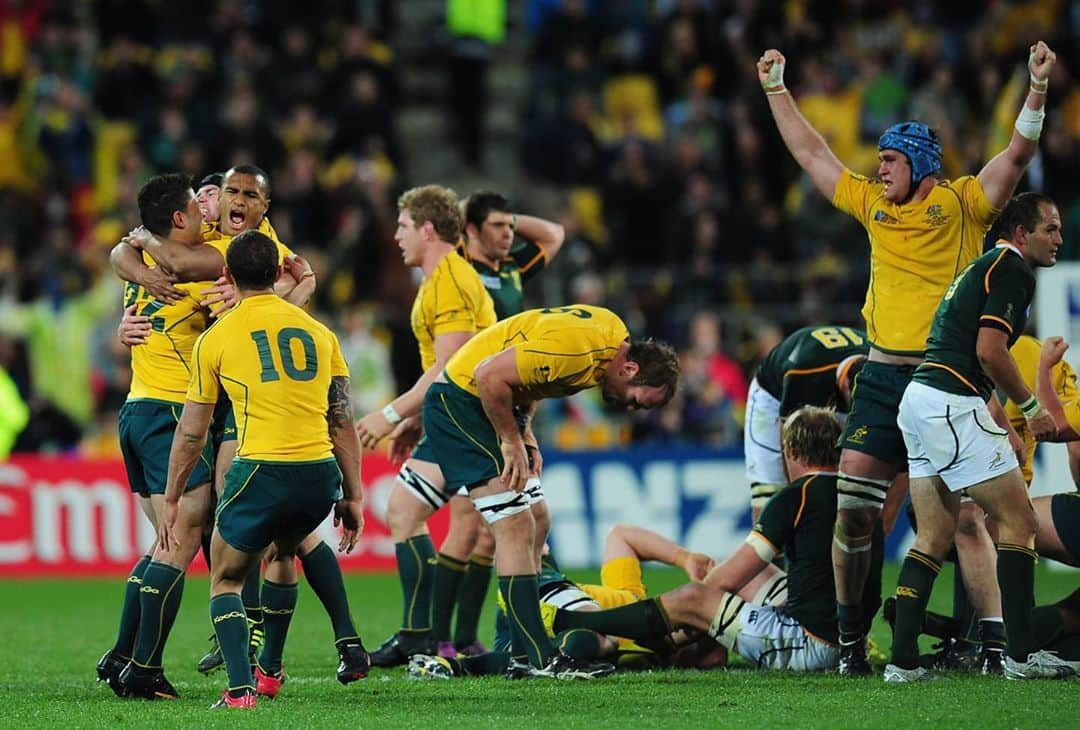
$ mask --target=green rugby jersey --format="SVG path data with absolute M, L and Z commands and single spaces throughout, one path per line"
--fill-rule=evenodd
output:
M 469 259 L 493 301 L 497 319 L 501 320 L 524 311 L 522 286 L 543 270 L 547 262 L 544 250 L 536 244 L 524 238 L 519 238 L 520 243 L 513 247 L 508 257 L 502 260 L 497 270 L 478 260 Z M 458 246 L 459 253 L 467 258 L 467 249 L 463 246 Z
M 798 408 L 807 405 L 834 407 L 841 411 L 847 411 L 837 387 L 839 367 L 855 355 L 866 355 L 870 349 L 864 330 L 840 326 L 819 326 L 797 330 L 769 352 L 759 366 L 755 377 L 760 387 L 780 402 L 780 417 L 786 416 Z
M 981 327 L 992 327 L 1004 331 L 1008 337 L 1007 343 L 1010 348 L 1024 331 L 1035 288 L 1035 274 L 1016 247 L 1000 240 L 995 248 L 982 255 L 960 273 L 947 290 L 935 314 L 928 341 L 925 361 L 915 371 L 913 380 L 949 393 L 964 395 L 978 395 L 986 401 L 995 387 L 980 365 L 976 351 L 977 336 Z
M 769 500 L 752 531 L 768 541 L 778 553 L 784 552 L 788 563 L 788 600 L 785 612 L 797 620 L 810 634 L 828 642 L 837 643 L 836 602 L 832 560 L 832 546 L 837 500 L 835 472 L 813 472 L 795 480 Z M 877 606 L 881 597 L 865 595 L 876 592 L 880 579 L 867 581 L 862 606 Z M 874 564 L 881 565 L 882 540 L 874 540 Z

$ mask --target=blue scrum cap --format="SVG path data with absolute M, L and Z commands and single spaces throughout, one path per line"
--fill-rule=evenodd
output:
M 909 121 L 895 124 L 886 129 L 879 139 L 878 150 L 891 149 L 901 152 L 908 158 L 912 171 L 912 186 L 916 186 L 926 177 L 938 171 L 941 167 L 942 151 L 940 141 L 935 133 L 926 125 L 919 122 Z

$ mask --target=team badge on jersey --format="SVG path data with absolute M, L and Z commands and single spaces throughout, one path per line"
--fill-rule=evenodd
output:
M 950 216 L 941 205 L 937 204 L 927 207 L 925 223 L 930 226 L 936 227 L 940 227 L 945 225 L 949 222 Z

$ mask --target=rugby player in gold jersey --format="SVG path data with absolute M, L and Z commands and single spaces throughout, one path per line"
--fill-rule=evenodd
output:
M 1048 78 L 1057 56 L 1041 41 L 1031 47 L 1028 62 L 1031 86 L 1008 146 L 988 162 L 977 175 L 948 180 L 941 178 L 941 146 L 936 134 L 923 123 L 905 122 L 889 127 L 879 139 L 879 180 L 870 180 L 849 171 L 800 112 L 783 79 L 786 58 L 776 49 L 766 50 L 757 62 L 758 76 L 785 145 L 822 194 L 838 208 L 854 217 L 866 228 L 871 249 L 870 280 L 863 311 L 871 348 L 867 364 L 858 376 L 849 417 L 842 437 L 838 505 L 833 554 L 841 651 L 841 674 L 865 676 L 871 671 L 865 653 L 865 636 L 877 607 L 859 603 L 871 566 L 872 537 L 891 481 L 905 470 L 906 451 L 896 421 L 898 402 L 925 350 L 931 321 L 944 292 L 958 273 L 981 253 L 983 239 L 991 222 L 1009 199 L 1036 150 L 1043 123 Z M 994 574 L 982 568 L 975 572 L 991 582 Z M 998 407 L 997 417 L 1006 422 Z

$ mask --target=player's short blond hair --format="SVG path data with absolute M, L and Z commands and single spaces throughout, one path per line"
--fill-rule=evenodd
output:
M 430 221 L 441 240 L 454 244 L 460 239 L 463 227 L 463 216 L 456 193 L 451 188 L 435 185 L 428 185 L 408 189 L 398 199 L 398 212 L 408 211 L 417 228 Z
M 786 456 L 811 466 L 828 467 L 838 466 L 840 457 L 839 440 L 842 428 L 838 417 L 834 409 L 814 406 L 803 406 L 789 415 L 784 421 L 781 442 Z

